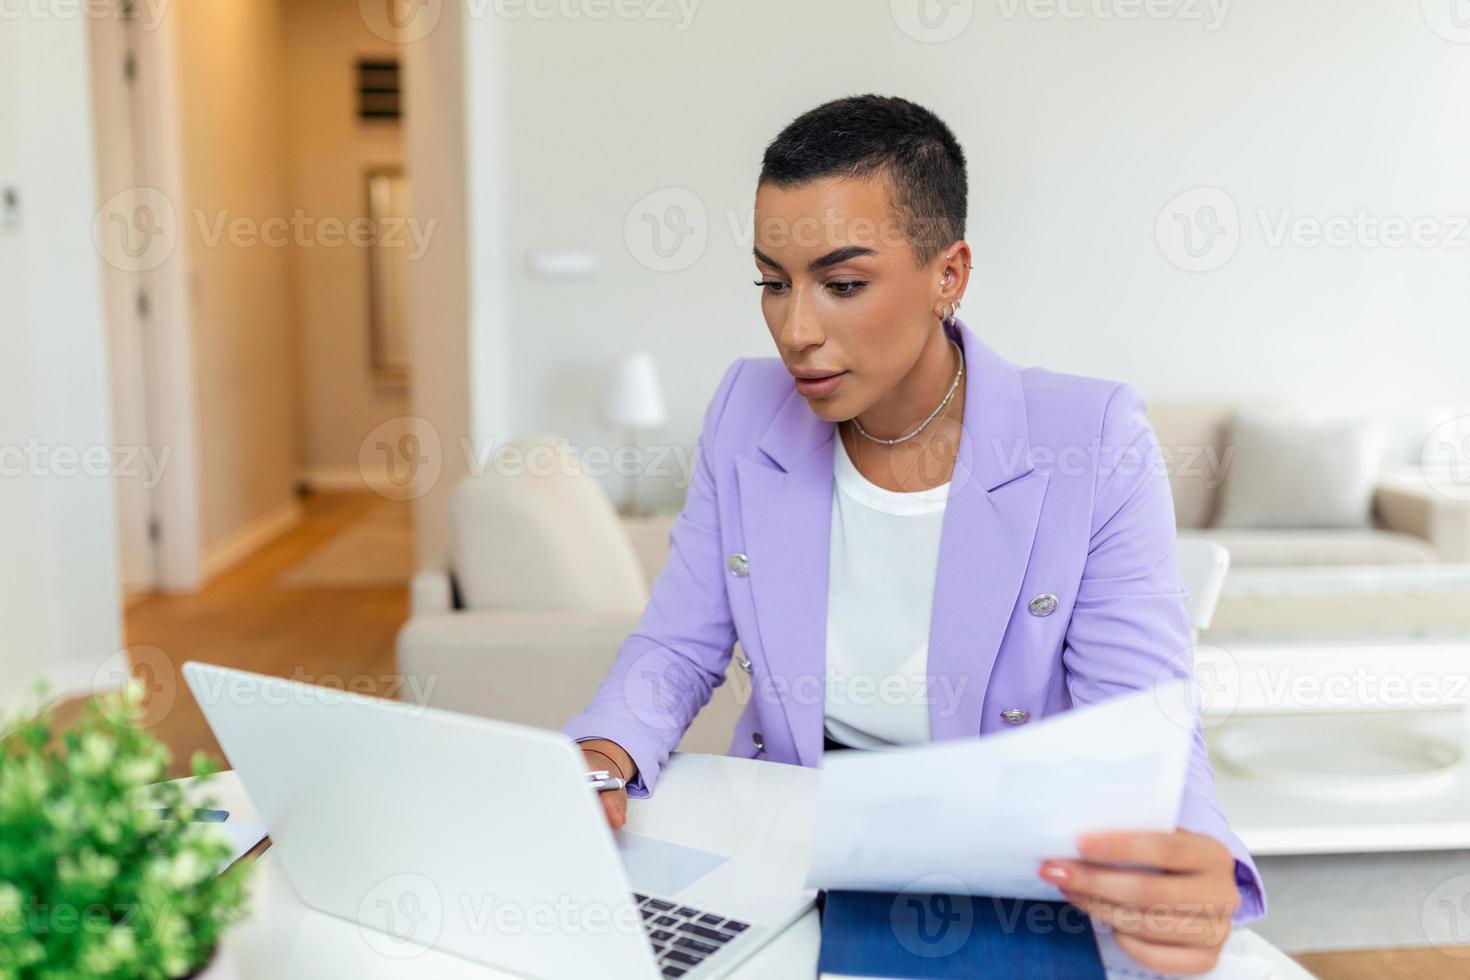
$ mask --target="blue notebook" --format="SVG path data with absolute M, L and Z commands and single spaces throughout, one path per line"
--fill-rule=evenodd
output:
M 822 914 L 819 974 L 837 977 L 892 978 L 1037 978 L 1041 980 L 1105 980 L 1106 976 L 1090 921 L 1081 911 L 1067 903 L 952 895 L 839 891 L 828 891 Z

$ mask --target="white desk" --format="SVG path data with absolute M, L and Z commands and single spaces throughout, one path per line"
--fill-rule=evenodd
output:
M 798 856 L 811 844 L 801 836 L 809 821 L 800 818 L 814 806 L 817 770 L 718 756 L 676 754 L 662 774 L 655 799 L 630 801 L 628 830 L 730 855 L 746 847 L 773 848 Z M 374 951 L 355 924 L 305 907 L 295 893 L 271 850 L 260 857 L 251 888 L 251 914 L 226 935 L 220 970 L 228 976 L 231 969 L 241 980 L 288 978 L 367 980 L 371 978 L 431 978 L 435 980 L 486 980 L 507 975 L 428 948 L 410 957 L 388 958 Z M 813 909 L 730 975 L 741 980 L 814 980 L 819 943 L 818 919 Z M 1210 977 L 1297 980 L 1311 975 L 1253 933 L 1241 930 L 1233 937 L 1219 968 Z M 204 795 L 231 813 L 231 819 L 256 820 L 255 810 L 233 771 L 218 775 Z M 798 874 L 804 862 L 792 864 Z

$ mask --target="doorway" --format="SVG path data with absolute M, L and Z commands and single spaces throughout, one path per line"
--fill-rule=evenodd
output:
M 135 3 L 124 3 L 116 16 L 90 18 L 93 108 L 98 149 L 96 175 L 99 201 L 104 202 L 93 230 L 101 257 L 102 292 L 106 318 L 117 530 L 121 582 L 125 597 L 137 597 L 159 586 L 159 544 L 161 525 L 155 506 L 158 475 L 153 465 L 162 455 L 152 434 L 157 405 L 150 403 L 159 383 L 156 350 L 151 330 L 150 263 L 159 249 L 154 233 L 163 217 L 146 192 L 150 187 L 139 80 L 141 67 L 140 24 Z

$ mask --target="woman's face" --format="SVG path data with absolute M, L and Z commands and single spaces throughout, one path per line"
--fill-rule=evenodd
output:
M 762 311 L 782 360 L 814 413 L 829 421 L 843 421 L 861 413 L 884 397 L 910 372 L 937 329 L 937 314 L 943 304 L 939 283 L 947 263 L 943 250 L 925 267 L 916 267 L 911 245 L 901 236 L 884 178 L 877 176 L 864 179 L 826 178 L 786 189 L 762 184 L 757 190 L 754 227 L 755 259 L 762 282 Z M 801 380 L 834 375 L 831 380 Z

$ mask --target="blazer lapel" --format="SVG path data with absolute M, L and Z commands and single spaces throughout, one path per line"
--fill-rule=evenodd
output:
M 1016 369 L 993 353 L 961 321 L 951 332 L 966 355 L 966 394 L 961 440 L 943 522 L 931 618 L 928 672 L 932 737 L 937 740 L 979 734 L 986 687 L 1025 575 L 1048 477 L 1031 466 L 1023 391 Z M 787 731 L 762 733 L 770 750 L 781 737 L 802 765 L 820 765 L 824 710 L 827 603 L 835 425 L 815 415 L 793 388 L 757 444 L 766 458 L 737 457 L 743 533 L 760 644 L 745 651 L 763 667 L 754 696 L 780 701 Z
M 1031 464 L 1023 390 L 1017 370 L 984 345 L 962 322 L 950 333 L 962 344 L 966 359 L 966 395 L 960 445 L 944 515 L 931 621 L 928 669 L 931 735 L 935 740 L 978 735 L 988 682 L 1026 572 L 1049 476 Z
M 779 701 L 786 721 L 785 740 L 800 763 L 816 767 L 821 760 L 824 707 L 826 629 L 835 424 L 816 416 L 793 388 L 758 444 L 771 463 L 742 456 L 737 459 L 743 530 L 760 641 L 758 649 L 746 655 L 765 659 L 753 697 Z M 770 751 L 776 733 L 763 732 Z

